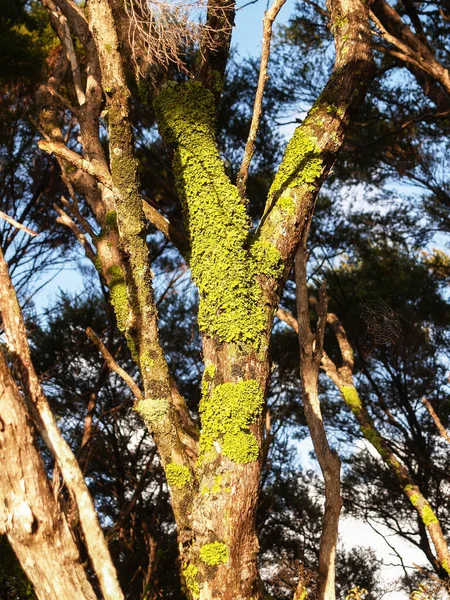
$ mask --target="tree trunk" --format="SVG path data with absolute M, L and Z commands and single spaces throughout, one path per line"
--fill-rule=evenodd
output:
M 36 447 L 31 424 L 18 389 L 10 373 L 4 357 L 0 351 L 0 460 L 3 472 L 0 481 L 0 533 L 5 533 L 21 564 L 24 568 L 40 600 L 94 600 L 96 596 L 81 563 L 79 552 L 67 523 L 66 518 L 54 496 L 46 475 L 42 459 Z

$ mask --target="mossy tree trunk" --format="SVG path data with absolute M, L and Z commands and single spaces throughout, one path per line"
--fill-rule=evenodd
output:
M 303 123 L 294 133 L 269 193 L 264 215 L 256 233 L 250 233 L 245 203 L 226 174 L 215 140 L 216 110 L 230 40 L 224 23 L 233 23 L 233 3 L 211 2 L 209 22 L 218 29 L 218 47 L 205 51 L 195 79 L 186 83 L 167 83 L 156 97 L 155 108 L 160 134 L 173 155 L 173 170 L 189 236 L 189 266 L 201 296 L 198 321 L 203 341 L 204 373 L 200 408 L 201 430 L 195 425 L 171 377 L 159 340 L 151 274 L 129 107 L 130 93 L 124 73 L 123 51 L 127 44 L 120 36 L 112 13 L 123 9 L 104 0 L 89 0 L 87 16 L 70 0 L 54 0 L 59 12 L 67 18 L 72 31 L 83 45 L 89 67 L 84 105 L 77 112 L 77 120 L 85 122 L 81 156 L 65 147 L 55 122 L 48 125 L 42 148 L 58 156 L 67 187 L 85 195 L 102 232 L 92 236 L 93 248 L 72 228 L 107 283 L 118 323 L 140 368 L 145 397 L 136 406 L 152 434 L 166 472 L 178 529 L 181 573 L 187 595 L 192 599 L 263 600 L 264 594 L 258 573 L 255 522 L 264 439 L 264 410 L 270 370 L 268 347 L 273 317 L 300 238 L 306 237 L 318 192 L 335 160 L 354 111 L 361 105 L 372 70 L 368 8 L 361 0 L 329 0 L 330 25 L 336 40 L 336 64 L 328 84 Z M 103 91 L 108 128 L 109 160 L 105 156 L 98 139 L 99 85 Z M 218 19 L 212 8 L 224 10 Z M 58 118 L 55 111 L 48 113 L 53 121 Z

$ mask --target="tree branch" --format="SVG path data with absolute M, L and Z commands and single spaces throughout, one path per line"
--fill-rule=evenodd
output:
M 450 436 L 447 432 L 438 416 L 430 402 L 423 396 L 422 402 L 427 409 L 435 424 L 441 436 L 450 444 Z
M 111 177 L 108 171 L 99 165 L 96 165 L 90 161 L 85 159 L 77 153 L 69 149 L 64 143 L 47 140 L 39 140 L 38 145 L 40 149 L 49 154 L 53 154 L 58 157 L 66 160 L 74 166 L 79 169 L 95 178 L 98 182 L 111 189 L 113 186 Z
M 273 23 L 286 0 L 275 0 L 270 9 L 265 12 L 263 23 L 263 31 L 262 48 L 259 75 L 253 110 L 251 123 L 248 137 L 240 170 L 237 176 L 236 184 L 241 198 L 245 198 L 247 181 L 249 168 L 254 152 L 262 110 L 262 104 L 265 86 L 268 79 L 267 71 L 270 51 Z
M 9 351 L 16 360 L 25 394 L 29 396 L 29 408 L 42 438 L 59 466 L 63 478 L 69 492 L 74 497 L 86 546 L 93 569 L 97 576 L 105 600 L 122 600 L 123 596 L 118 583 L 116 572 L 97 517 L 93 502 L 78 464 L 72 451 L 58 429 L 57 424 L 32 363 L 25 325 L 14 288 L 11 281 L 7 264 L 0 248 L 0 279 L 3 283 L 0 287 L 0 309 Z
M 0 212 L 0 219 L 3 219 L 15 227 L 16 229 L 24 231 L 29 235 L 33 237 L 40 235 L 26 226 L 20 223 L 5 213 L 1 211 Z
M 103 357 L 108 367 L 118 375 L 125 382 L 132 392 L 136 399 L 140 401 L 144 399 L 144 397 L 140 389 L 128 373 L 118 365 L 106 347 L 100 339 L 90 327 L 88 327 L 85 332 L 89 338 L 96 346 Z

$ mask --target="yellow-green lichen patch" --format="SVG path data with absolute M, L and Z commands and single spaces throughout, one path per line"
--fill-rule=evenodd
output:
M 269 198 L 274 198 L 279 196 L 287 189 L 303 186 L 310 188 L 316 179 L 321 175 L 322 169 L 322 165 L 321 150 L 317 143 L 317 139 L 312 129 L 306 125 L 302 125 L 296 129 L 287 147 L 281 164 L 275 177 L 269 192 Z
M 410 496 L 410 501 L 413 506 L 416 507 L 418 503 L 420 498 L 418 494 L 412 494 L 414 495 Z
M 186 568 L 182 570 L 182 574 L 186 587 L 191 593 L 194 599 L 199 598 L 200 592 L 199 585 L 197 581 L 198 569 L 194 564 L 189 564 Z
M 438 520 L 435 514 L 429 505 L 425 505 L 421 512 L 421 517 L 425 526 L 427 526 L 431 524 L 437 524 Z
M 155 364 L 155 363 L 154 359 L 150 357 L 148 353 L 143 353 L 140 357 L 139 359 L 141 371 L 145 372 L 149 372 L 154 368 Z
M 216 541 L 210 544 L 204 545 L 200 550 L 200 557 L 203 562 L 211 566 L 216 565 L 227 562 L 229 557 L 228 548 L 224 543 Z
M 450 567 L 449 563 L 447 559 L 444 559 L 443 563 L 442 561 L 442 566 L 445 571 L 450 574 Z
M 117 325 L 120 331 L 125 332 L 127 326 L 129 315 L 129 307 L 127 289 L 121 267 L 117 266 L 113 266 L 108 271 L 111 303 L 114 309 Z
M 346 403 L 354 413 L 358 413 L 362 408 L 362 404 L 357 391 L 353 386 L 342 386 L 341 391 L 342 394 Z
M 213 389 L 211 394 L 204 393 L 201 400 L 199 409 L 201 416 L 202 430 L 200 440 L 200 446 L 203 454 L 213 450 L 213 442 L 221 438 L 219 442 L 223 454 L 238 463 L 243 464 L 257 460 L 259 451 L 257 440 L 249 430 L 249 426 L 253 423 L 262 410 L 264 401 L 262 389 L 256 380 L 249 380 L 236 383 L 227 383 L 219 385 Z
M 155 102 L 155 109 L 161 136 L 175 148 L 173 165 L 177 188 L 187 219 L 191 245 L 191 257 L 190 264 L 193 278 L 200 292 L 198 320 L 200 330 L 219 337 L 223 341 L 250 344 L 256 347 L 265 328 L 265 316 L 262 293 L 254 276 L 267 270 L 267 266 L 260 266 L 248 251 L 249 221 L 245 207 L 236 188 L 226 175 L 224 165 L 217 148 L 215 136 L 215 107 L 213 94 L 198 82 L 189 82 L 182 84 L 170 84 L 162 91 Z M 262 260 L 267 254 L 272 270 L 274 261 L 273 252 L 266 248 L 259 252 L 257 260 Z
M 219 474 L 214 477 L 214 483 L 212 487 L 211 488 L 211 493 L 216 494 L 220 492 L 223 479 L 222 475 Z
M 372 427 L 366 426 L 361 428 L 361 431 L 366 439 L 370 442 L 383 458 L 389 462 L 387 463 L 395 469 L 399 466 L 397 462 L 393 462 L 391 456 L 388 452 L 383 444 L 383 440 L 377 431 Z
M 183 487 L 189 483 L 191 479 L 191 477 L 189 469 L 183 465 L 180 465 L 176 463 L 168 463 L 165 468 L 166 478 L 169 486 L 179 488 Z
M 154 424 L 163 418 L 169 412 L 169 403 L 167 399 L 163 398 L 148 398 L 138 402 L 135 407 L 136 411 L 141 415 L 145 422 L 151 425 Z
M 268 241 L 257 239 L 252 244 L 250 250 L 250 254 L 255 273 L 263 274 L 269 277 L 271 276 L 278 277 L 283 272 L 283 265 L 280 253 L 274 245 Z

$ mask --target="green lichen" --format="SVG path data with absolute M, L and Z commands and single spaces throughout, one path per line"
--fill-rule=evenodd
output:
M 204 545 L 200 550 L 200 557 L 203 562 L 207 564 L 212 566 L 227 562 L 229 557 L 228 548 L 224 543 L 216 541 L 212 543 Z
M 204 378 L 211 381 L 214 379 L 216 370 L 216 366 L 212 363 L 207 366 L 206 367 L 204 371 Z
M 167 399 L 163 398 L 147 398 L 136 403 L 135 409 L 148 424 L 153 424 L 161 420 L 168 412 L 170 407 Z
M 349 22 L 349 21 L 348 17 L 344 16 L 346 17 L 342 16 L 344 17 L 340 17 L 335 20 L 332 26 L 332 29 L 341 28 L 346 26 Z
M 271 276 L 278 277 L 283 272 L 283 265 L 280 253 L 273 244 L 265 240 L 256 239 L 251 246 L 250 250 L 250 254 L 253 263 L 260 266 L 259 272 L 269 277 Z
M 414 507 L 416 507 L 419 501 L 420 497 L 418 494 L 414 494 L 409 498 L 411 503 Z
M 322 165 L 321 150 L 317 142 L 318 141 L 313 131 L 309 126 L 301 125 L 295 131 L 287 147 L 281 164 L 275 177 L 269 192 L 269 199 L 279 197 L 285 190 L 301 186 L 305 186 L 309 190 L 316 179 L 321 175 L 322 169 Z
M 249 430 L 251 424 L 261 412 L 264 400 L 261 388 L 256 380 L 249 380 L 236 383 L 225 383 L 214 388 L 211 394 L 204 391 L 200 404 L 199 410 L 201 415 L 202 430 L 200 440 L 200 445 L 203 455 L 212 450 L 214 441 L 218 440 L 221 447 L 221 452 L 236 463 L 243 464 L 257 460 L 259 451 L 257 440 Z
M 169 486 L 174 487 L 180 488 L 186 485 L 190 482 L 191 478 L 190 472 L 188 468 L 182 465 L 175 463 L 168 463 L 165 468 L 166 478 Z
M 94 262 L 94 265 L 97 271 L 101 274 L 102 272 L 102 266 L 101 259 L 99 255 L 97 255 Z
M 220 94 L 223 88 L 223 78 L 219 72 L 215 70 L 213 70 L 211 75 L 212 83 L 212 87 L 213 91 Z
M 194 599 L 199 598 L 200 594 L 200 590 L 196 578 L 198 574 L 198 568 L 193 564 L 189 564 L 182 572 L 182 573 L 186 587 L 191 593 Z
M 442 561 L 442 566 L 445 571 L 450 574 L 450 567 L 449 563 L 447 559 L 444 559 L 443 563 Z
M 293 215 L 295 211 L 295 201 L 293 197 L 289 193 L 287 194 L 281 195 L 276 204 L 277 208 L 282 210 L 289 215 Z
M 149 372 L 154 368 L 155 362 L 148 354 L 149 353 L 143 353 L 140 357 L 140 363 L 141 371 L 145 372 Z
M 127 289 L 121 266 L 113 266 L 108 270 L 110 291 L 110 298 L 116 317 L 117 325 L 120 331 L 124 332 L 127 326 L 129 315 L 129 307 Z
M 107 227 L 111 229 L 117 228 L 117 215 L 116 211 L 108 211 L 105 216 L 105 227 Z
M 220 475 L 216 475 L 214 479 L 214 483 L 212 487 L 211 488 L 211 493 L 216 494 L 220 492 L 221 490 L 221 486 L 223 479 L 222 475 L 218 474 Z
M 384 458 L 386 458 L 386 453 L 383 447 L 382 440 L 380 436 L 376 430 L 369 426 L 361 427 L 361 431 L 366 439 L 371 443 L 380 454 Z
M 438 520 L 435 514 L 429 505 L 425 505 L 421 512 L 421 517 L 425 526 L 429 526 L 431 524 L 437 524 Z
M 173 165 L 177 188 L 186 215 L 191 244 L 191 267 L 193 279 L 200 292 L 198 322 L 200 330 L 219 337 L 222 341 L 259 346 L 261 335 L 265 331 L 266 318 L 261 290 L 256 280 L 257 274 L 278 271 L 279 256 L 275 257 L 276 249 L 260 248 L 253 256 L 249 249 L 249 222 L 245 207 L 236 188 L 226 175 L 224 165 L 217 148 L 215 136 L 215 107 L 213 94 L 198 82 L 190 82 L 182 84 L 170 84 L 162 91 L 155 102 L 155 110 L 160 131 L 163 138 L 175 148 Z
M 362 404 L 357 391 L 353 386 L 342 386 L 341 391 L 342 394 L 346 403 L 354 413 L 359 413 L 362 408 Z

